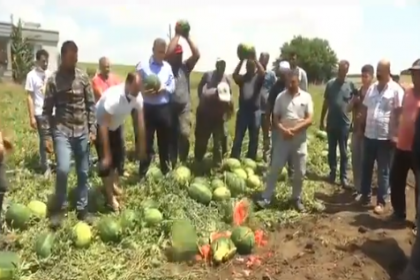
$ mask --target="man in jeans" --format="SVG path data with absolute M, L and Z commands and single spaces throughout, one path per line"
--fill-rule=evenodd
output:
M 246 61 L 246 73 L 243 75 L 239 74 L 241 68 L 245 60 L 241 60 L 236 67 L 232 76 L 234 81 L 239 87 L 239 109 L 236 116 L 235 135 L 231 152 L 231 157 L 240 159 L 242 144 L 246 132 L 248 129 L 249 139 L 248 151 L 246 157 L 255 160 L 257 155 L 259 136 L 259 130 L 261 125 L 260 96 L 260 91 L 265 73 L 265 69 L 255 57 L 254 57 Z
M 27 102 L 30 124 L 31 128 L 38 130 L 39 140 L 39 149 L 41 170 L 45 177 L 50 175 L 50 169 L 45 143 L 45 136 L 41 129 L 42 117 L 42 109 L 44 101 L 45 89 L 46 81 L 51 74 L 48 68 L 49 53 L 42 49 L 36 52 L 36 66 L 27 74 L 26 79 L 25 89 L 27 93 Z
M 340 183 L 343 188 L 348 188 L 347 171 L 348 158 L 347 153 L 347 144 L 350 128 L 350 118 L 348 110 L 348 105 L 353 95 L 358 91 L 352 81 L 346 79 L 349 67 L 349 62 L 344 60 L 339 62 L 338 77 L 333 79 L 328 82 L 325 89 L 323 106 L 322 107 L 320 125 L 320 130 L 325 130 L 324 119 L 328 112 L 326 130 L 328 137 L 328 162 L 330 169 L 329 179 L 330 183 L 334 184 L 336 179 L 337 157 L 337 145 L 340 153 Z
M 361 183 L 362 165 L 363 146 L 364 130 L 364 120 L 361 119 L 362 115 L 362 103 L 365 95 L 368 89 L 372 83 L 374 71 L 374 67 L 371 65 L 364 65 L 361 71 L 361 75 L 362 85 L 357 94 L 355 99 L 354 97 L 349 104 L 348 111 L 352 112 L 353 118 L 353 128 L 351 142 L 351 152 L 352 160 L 351 158 L 353 176 L 354 188 L 354 196 L 358 201 L 360 198 Z
M 277 134 L 273 146 L 273 153 L 271 162 L 267 176 L 266 188 L 263 193 L 261 199 L 257 201 L 257 205 L 262 208 L 266 207 L 271 201 L 272 196 L 275 190 L 276 183 L 279 172 L 283 169 L 290 157 L 293 161 L 294 170 L 292 186 L 293 186 L 292 195 L 293 205 L 297 211 L 304 211 L 304 207 L 301 198 L 303 182 L 306 173 L 307 139 L 307 128 L 312 124 L 313 106 L 312 96 L 307 92 L 299 89 L 299 72 L 295 70 L 291 70 L 288 75 L 287 89 L 279 94 L 275 101 L 273 127 L 273 135 Z
M 77 177 L 77 188 L 76 186 L 77 199 L 76 210 L 78 219 L 91 223 L 92 219 L 87 211 L 88 195 L 89 149 L 89 142 L 93 143 L 96 134 L 95 117 L 95 101 L 88 74 L 76 67 L 78 56 L 78 46 L 72 41 L 65 41 L 61 48 L 61 64 L 58 70 L 49 78 L 47 83 L 43 111 L 43 123 L 42 127 L 45 132 L 52 131 L 46 141 L 46 148 L 51 151 L 51 139 L 54 144 L 54 150 L 57 163 L 56 174 L 55 199 L 55 208 L 50 217 L 51 227 L 56 228 L 60 226 L 65 215 L 64 211 L 67 194 L 68 174 L 70 170 L 72 153 L 75 158 Z M 54 106 L 56 110 L 55 120 L 53 124 L 49 122 Z
M 366 124 L 363 143 L 364 141 L 363 149 L 364 153 L 362 166 L 363 170 L 361 185 L 361 191 L 362 195 L 361 200 L 362 204 L 366 206 L 370 205 L 371 199 L 371 186 L 373 170 L 375 161 L 377 162 L 378 181 L 377 200 L 377 204 L 374 210 L 375 213 L 379 214 L 383 213 L 384 208 L 389 187 L 389 175 L 393 145 L 391 141 L 392 137 L 391 125 L 392 123 L 392 116 L 397 116 L 400 114 L 404 92 L 401 86 L 392 80 L 390 74 L 390 62 L 383 60 L 378 63 L 377 72 L 377 82 L 370 86 L 363 100 L 363 118 Z

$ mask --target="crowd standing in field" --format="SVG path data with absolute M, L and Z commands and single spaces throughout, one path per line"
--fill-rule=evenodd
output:
M 144 177 L 154 156 L 153 144 L 156 134 L 160 167 L 164 174 L 179 161 L 186 162 L 190 147 L 191 113 L 190 75 L 200 57 L 199 50 L 189 36 L 177 27 L 175 35 L 168 44 L 162 39 L 156 39 L 153 44 L 153 52 L 149 60 L 138 62 L 135 72 L 129 73 L 123 83 L 111 72 L 109 59 L 104 57 L 99 60 L 99 72 L 91 81 L 85 72 L 76 67 L 78 52 L 77 45 L 72 41 L 64 42 L 61 49 L 61 66 L 53 73 L 48 73 L 48 54 L 44 49 L 36 53 L 36 66 L 27 76 L 26 86 L 30 126 L 38 131 L 40 142 L 40 161 L 44 175 L 50 175 L 48 153 L 54 152 L 56 161 L 55 204 L 50 218 L 52 227 L 59 227 L 65 216 L 67 184 L 72 154 L 75 159 L 77 178 L 77 218 L 91 223 L 92 218 L 87 211 L 88 184 L 90 144 L 95 144 L 98 156 L 98 173 L 103 180 L 108 204 L 112 210 L 118 211 L 120 207 L 119 197 L 122 191 L 119 185 L 119 177 L 123 175 L 126 154 L 123 123 L 128 116 L 132 117 L 140 180 Z M 339 61 L 337 77 L 326 84 L 319 128 L 326 131 L 328 140 L 329 181 L 335 184 L 337 171 L 337 147 L 340 154 L 339 171 L 340 185 L 345 189 L 354 189 L 356 199 L 364 205 L 370 205 L 372 173 L 376 161 L 378 176 L 377 204 L 374 209 L 375 213 L 382 214 L 389 195 L 394 212 L 391 218 L 400 221 L 406 220 L 405 188 L 408 171 L 412 170 L 415 176 L 416 206 L 418 200 L 420 153 L 420 116 L 418 112 L 420 105 L 420 59 L 410 68 L 413 84 L 406 87 L 392 80 L 389 61 L 381 60 L 376 69 L 376 82 L 373 82 L 374 66 L 366 65 L 361 69 L 362 85 L 359 89 L 347 77 L 349 61 Z M 307 148 L 307 128 L 312 125 L 314 108 L 312 97 L 308 90 L 308 80 L 305 71 L 297 66 L 298 57 L 294 53 L 286 60 L 280 62 L 276 72 L 268 69 L 269 55 L 262 52 L 258 60 L 255 54 L 240 60 L 232 75 L 233 80 L 239 87 L 239 104 L 236 113 L 235 135 L 230 156 L 239 159 L 244 136 L 248 130 L 249 142 L 246 157 L 256 160 L 260 128 L 263 134 L 263 158 L 269 165 L 265 190 L 256 202 L 259 207 L 267 207 L 273 195 L 278 174 L 287 165 L 292 182 L 292 201 L 297 211 L 304 211 L 301 194 L 306 170 Z M 203 74 L 197 89 L 199 100 L 196 116 L 194 157 L 197 162 L 202 162 L 211 135 L 214 141 L 213 160 L 217 165 L 227 151 L 227 135 L 226 122 L 234 113 L 230 78 L 225 74 L 226 62 L 220 57 L 215 63 L 215 69 Z M 419 279 L 420 240 L 416 240 L 410 262 L 406 270 L 406 279 Z M 5 149 L 0 132 L 0 204 L 7 190 L 3 158 Z M 351 134 L 353 188 L 347 179 L 347 144 Z M 146 89 L 143 82 L 149 75 L 156 75 L 160 82 L 160 89 Z M 179 42 L 181 37 L 187 40 L 192 56 L 183 61 L 183 50 Z M 246 74 L 238 74 L 245 62 Z

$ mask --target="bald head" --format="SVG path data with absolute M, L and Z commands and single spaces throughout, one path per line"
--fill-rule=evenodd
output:
M 161 38 L 158 38 L 154 40 L 153 47 L 153 57 L 155 61 L 159 63 L 163 61 L 165 57 L 166 53 L 166 49 L 167 45 L 165 40 Z
M 99 68 L 101 75 L 108 76 L 110 71 L 110 62 L 108 58 L 106 57 L 101 57 L 99 60 Z
M 260 55 L 259 61 L 265 69 L 267 67 L 269 60 L 270 56 L 269 53 L 265 52 L 262 52 Z
M 377 80 L 380 82 L 385 82 L 389 81 L 391 73 L 390 74 L 391 65 L 389 60 L 383 59 L 379 61 L 377 67 Z

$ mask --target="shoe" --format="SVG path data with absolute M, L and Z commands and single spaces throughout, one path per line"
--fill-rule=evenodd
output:
M 83 221 L 90 225 L 94 224 L 93 223 L 94 217 L 86 210 L 77 210 L 77 218 L 79 221 Z
M 390 222 L 405 223 L 406 218 L 405 215 L 397 214 L 395 211 L 386 219 Z
M 331 184 L 335 184 L 336 178 L 335 173 L 331 172 L 329 176 L 328 177 L 328 182 Z
M 65 219 L 66 215 L 64 211 L 65 210 L 59 210 L 51 214 L 50 217 L 50 227 L 55 230 L 56 229 L 60 228 L 64 219 Z
M 375 206 L 374 211 L 375 214 L 379 215 L 383 214 L 383 213 L 385 209 L 385 205 L 381 204 L 377 204 L 379 205 Z
M 304 212 L 305 210 L 305 208 L 301 200 L 302 199 L 294 199 L 293 204 L 294 207 L 296 211 L 300 212 Z
M 341 180 L 341 187 L 345 190 L 351 190 L 352 188 L 349 184 L 347 180 Z
M 371 205 L 371 201 L 370 197 L 368 197 L 361 195 L 360 200 L 359 200 L 362 206 L 365 207 L 369 207 Z

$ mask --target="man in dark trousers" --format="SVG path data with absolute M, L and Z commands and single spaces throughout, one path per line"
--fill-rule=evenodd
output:
M 176 165 L 178 158 L 178 154 L 181 162 L 185 162 L 188 156 L 190 143 L 189 141 L 191 126 L 191 108 L 190 85 L 190 74 L 194 68 L 200 57 L 199 50 L 188 34 L 184 34 L 178 24 L 175 29 L 175 35 L 171 40 L 167 49 L 165 58 L 171 66 L 175 79 L 175 90 L 170 102 L 172 115 L 172 136 L 170 142 L 170 156 L 173 167 Z M 192 54 L 187 60 L 183 61 L 183 51 L 182 46 L 178 43 L 182 36 L 187 42 L 191 50 Z

